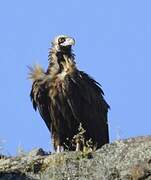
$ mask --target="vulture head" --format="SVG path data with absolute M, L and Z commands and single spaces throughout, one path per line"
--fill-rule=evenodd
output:
M 53 41 L 52 42 L 52 50 L 53 48 L 56 52 L 67 53 L 71 52 L 72 45 L 76 44 L 75 43 L 75 40 L 71 37 L 64 35 L 60 35 L 56 37 L 55 37 Z

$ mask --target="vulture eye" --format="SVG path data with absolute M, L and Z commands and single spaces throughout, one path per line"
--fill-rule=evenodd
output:
M 60 44 L 64 42 L 65 42 L 65 38 L 63 37 L 62 37 L 58 39 L 58 43 Z

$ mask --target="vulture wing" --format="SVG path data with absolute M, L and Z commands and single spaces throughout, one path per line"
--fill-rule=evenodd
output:
M 66 92 L 68 100 L 69 105 L 76 119 L 80 121 L 85 129 L 86 129 L 86 138 L 88 139 L 92 138 L 93 142 L 97 142 L 97 148 L 101 147 L 104 144 L 109 142 L 108 127 L 107 118 L 107 114 L 109 106 L 106 102 L 103 97 L 104 94 L 99 84 L 85 73 L 81 71 L 76 71 L 71 77 L 67 76 L 65 81 L 67 86 L 66 88 L 67 92 Z
M 45 88 L 45 83 L 43 82 L 43 78 L 39 79 L 38 79 L 33 82 L 32 88 L 30 94 L 31 99 L 33 106 L 33 107 L 36 111 L 38 109 L 41 116 L 45 122 L 46 125 L 49 130 L 51 130 L 51 123 L 50 108 L 49 109 L 50 104 L 49 99 L 47 95 L 47 91 L 48 91 L 46 87 Z

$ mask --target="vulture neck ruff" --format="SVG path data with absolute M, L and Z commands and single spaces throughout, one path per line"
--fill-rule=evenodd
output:
M 49 62 L 48 71 L 47 69 L 47 74 L 50 74 L 52 76 L 59 76 L 61 80 L 62 79 L 66 76 L 65 75 L 73 73 L 76 69 L 76 67 L 74 59 L 74 55 L 71 50 L 71 48 L 66 50 L 58 51 L 57 51 L 54 47 L 50 49 L 48 57 Z

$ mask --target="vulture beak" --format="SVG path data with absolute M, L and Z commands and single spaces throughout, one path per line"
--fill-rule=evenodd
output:
M 62 43 L 61 42 L 61 46 L 65 46 L 63 47 L 67 46 L 70 46 L 75 45 L 75 40 L 73 38 L 69 37 L 67 37 L 65 41 Z

